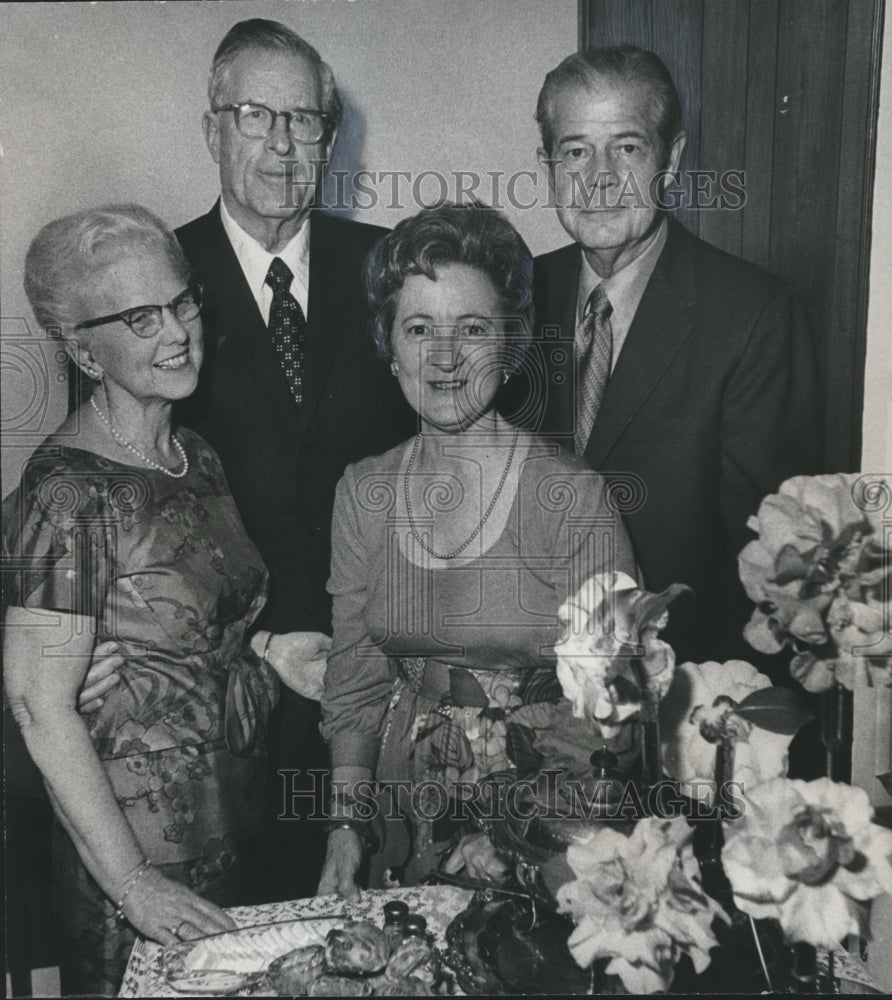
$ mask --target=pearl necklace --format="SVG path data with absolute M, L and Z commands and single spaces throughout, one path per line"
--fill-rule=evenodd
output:
M 106 417 L 102 412 L 95 401 L 95 397 L 91 396 L 90 400 L 92 407 L 101 421 L 108 429 L 117 443 L 134 454 L 150 467 L 172 478 L 178 479 L 183 477 L 189 472 L 189 461 L 184 448 L 175 435 L 171 434 L 170 440 L 180 457 L 183 467 L 181 471 L 175 472 L 151 459 L 140 451 L 118 432 L 111 423 L 110 416 Z
M 409 477 L 415 462 L 422 435 L 417 435 L 413 448 L 404 476 L 404 494 L 410 528 L 415 539 L 424 550 L 436 559 L 445 560 L 453 559 L 466 549 L 481 531 L 488 518 L 492 513 L 505 484 L 513 459 L 518 441 L 520 430 L 516 427 L 512 440 L 507 460 L 496 489 L 492 498 L 479 523 L 469 537 L 459 546 L 447 554 L 440 554 L 430 547 L 418 531 L 414 522 L 410 500 Z

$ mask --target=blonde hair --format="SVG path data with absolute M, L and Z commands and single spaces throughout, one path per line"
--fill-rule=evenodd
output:
M 120 257 L 123 249 L 149 250 L 163 255 L 188 284 L 191 279 L 191 269 L 177 239 L 160 218 L 141 206 L 134 204 L 114 204 L 85 210 L 54 220 L 43 227 L 31 243 L 25 259 L 24 289 L 38 322 L 50 335 L 59 336 L 69 330 L 81 319 L 74 312 L 81 290 L 90 283 L 95 273 Z

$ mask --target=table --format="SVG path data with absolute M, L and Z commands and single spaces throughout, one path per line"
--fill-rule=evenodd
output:
M 389 890 L 365 890 L 359 903 L 349 903 L 336 896 L 326 896 L 258 906 L 232 908 L 227 911 L 240 927 L 283 921 L 328 916 L 341 916 L 351 919 L 367 920 L 380 926 L 383 921 L 382 906 L 389 899 L 402 899 L 415 911 L 424 915 L 439 947 L 445 949 L 445 931 L 454 917 L 469 906 L 472 895 L 469 891 L 448 886 L 432 886 Z M 172 989 L 163 978 L 160 965 L 161 946 L 138 938 L 133 947 L 119 997 L 180 997 L 185 995 Z M 884 993 L 870 979 L 856 959 L 844 952 L 837 952 L 835 973 L 843 982 L 842 992 Z M 820 955 L 822 964 L 826 964 L 826 955 Z
M 363 892 L 359 903 L 350 903 L 336 896 L 325 896 L 257 906 L 232 908 L 227 911 L 239 926 L 250 926 L 282 921 L 330 916 L 342 916 L 350 919 L 367 920 L 379 926 L 383 924 L 382 906 L 390 899 L 403 899 L 415 911 L 426 917 L 429 929 L 439 947 L 445 948 L 445 931 L 452 919 L 469 905 L 472 892 L 448 886 L 431 886 L 389 890 L 369 890 Z M 161 971 L 161 945 L 138 938 L 134 945 L 123 981 L 119 997 L 184 997 L 166 983 Z

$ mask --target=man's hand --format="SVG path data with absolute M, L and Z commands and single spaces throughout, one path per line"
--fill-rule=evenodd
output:
M 94 646 L 91 663 L 78 696 L 78 711 L 84 714 L 89 714 L 98 710 L 104 703 L 106 694 L 120 682 L 119 671 L 126 659 L 120 654 L 118 645 L 113 639 Z
M 327 652 L 331 649 L 332 641 L 329 636 L 316 632 L 293 632 L 284 634 L 273 634 L 266 649 L 266 659 L 287 687 L 298 694 L 309 699 L 319 701 L 322 696 Z M 269 633 L 261 632 L 252 637 L 251 645 L 259 655 L 263 655 Z

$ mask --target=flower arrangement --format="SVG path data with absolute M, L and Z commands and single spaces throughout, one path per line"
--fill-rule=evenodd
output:
M 693 832 L 684 820 L 649 818 L 638 821 L 629 837 L 606 826 L 567 850 L 567 863 L 575 876 L 557 891 L 558 908 L 573 917 L 576 926 L 567 944 L 578 965 L 585 967 L 599 959 L 610 958 L 605 972 L 619 977 L 627 990 L 633 993 L 651 993 L 668 988 L 681 953 L 689 954 L 698 973 L 709 965 L 711 948 L 718 943 L 710 928 L 714 917 L 726 918 L 723 909 L 700 888 L 698 867 L 691 845 Z
M 558 679 L 566 699 L 559 704 L 527 704 L 513 714 L 508 734 L 528 758 L 527 772 L 549 770 L 575 779 L 599 759 L 635 753 L 630 723 L 638 719 L 639 741 L 660 733 L 662 773 L 648 772 L 641 743 L 643 785 L 649 786 L 667 774 L 689 798 L 716 804 L 716 780 L 736 782 L 735 809 L 719 808 L 715 825 L 704 861 L 730 882 L 730 893 L 710 875 L 710 889 L 739 911 L 732 928 L 745 927 L 758 952 L 769 989 L 774 989 L 753 921 L 771 919 L 788 942 L 835 950 L 849 933 L 868 937 L 870 901 L 892 889 L 892 832 L 875 822 L 868 796 L 863 790 L 827 779 L 805 782 L 786 778 L 788 748 L 796 730 L 812 716 L 796 692 L 773 686 L 766 676 L 744 661 L 675 664 L 674 650 L 658 636 L 667 624 L 669 603 L 687 588 L 675 585 L 661 594 L 649 594 L 623 573 L 594 575 L 559 611 L 567 633 L 556 646 Z M 792 478 L 764 500 L 749 524 L 758 536 L 739 555 L 740 579 L 756 606 L 744 635 L 757 650 L 771 654 L 792 647 L 791 673 L 810 692 L 892 683 L 892 533 L 884 533 L 883 510 L 892 508 L 892 477 L 836 475 Z M 567 943 L 574 960 L 584 969 L 601 960 L 630 992 L 649 993 L 669 989 L 679 957 L 689 955 L 698 974 L 707 967 L 726 913 L 701 887 L 691 828 L 683 817 L 646 815 L 622 828 L 608 825 L 573 828 L 576 841 L 546 864 L 547 882 L 560 911 L 576 923 Z M 633 773 L 620 767 L 610 778 Z
M 782 484 L 778 493 L 766 497 L 748 526 L 760 536 L 744 548 L 739 557 L 740 579 L 757 608 L 743 634 L 756 650 L 772 654 L 789 645 L 795 650 L 790 672 L 808 691 L 825 691 L 837 682 L 851 690 L 860 679 L 871 684 L 892 685 L 892 636 L 887 629 L 892 618 L 892 538 L 883 537 L 881 514 L 887 502 L 892 501 L 892 477 L 838 475 L 795 477 Z
M 736 906 L 751 916 L 777 918 L 788 940 L 802 942 L 833 950 L 847 934 L 866 934 L 867 903 L 884 892 L 892 892 L 892 832 L 871 821 L 874 813 L 864 790 L 824 778 L 809 783 L 780 777 L 747 790 L 740 818 L 725 824 L 726 842 L 722 852 L 722 864 L 733 889 Z

